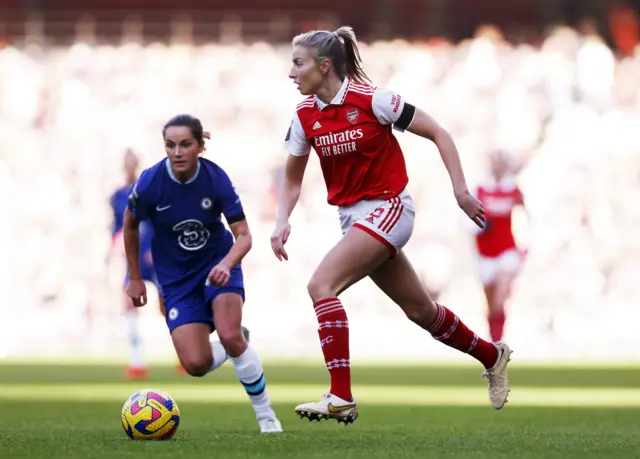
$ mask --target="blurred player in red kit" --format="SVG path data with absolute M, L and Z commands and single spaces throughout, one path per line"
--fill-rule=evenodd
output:
M 488 320 L 491 339 L 495 341 L 501 340 L 506 319 L 505 312 L 505 303 L 509 298 L 513 282 L 522 265 L 523 253 L 517 248 L 512 229 L 512 213 L 514 208 L 519 205 L 524 205 L 523 196 L 510 169 L 510 161 L 504 152 L 498 151 L 490 155 L 491 165 L 491 176 L 487 182 L 478 187 L 477 196 L 482 203 L 485 210 L 486 223 L 484 228 L 476 234 L 476 245 L 479 257 L 479 275 L 485 292 L 488 308 Z
M 312 31 L 293 38 L 292 68 L 289 76 L 306 98 L 298 104 L 285 139 L 285 148 L 288 152 L 276 226 L 271 239 L 272 249 L 279 260 L 289 260 L 285 247 L 291 231 L 289 218 L 300 196 L 302 180 L 312 146 L 318 155 L 328 192 L 328 204 L 337 206 L 343 237 L 320 263 L 307 286 L 319 324 L 318 332 L 325 361 L 331 380 L 331 388 L 319 402 L 305 403 L 294 408 L 298 415 L 312 419 L 335 419 L 346 424 L 356 420 L 358 408 L 351 392 L 349 329 L 347 314 L 338 296 L 349 287 L 367 276 L 404 311 L 408 318 L 444 344 L 474 357 L 483 364 L 488 381 L 491 404 L 498 410 L 506 403 L 509 390 L 506 371 L 511 352 L 507 344 L 487 342 L 468 329 L 451 310 L 432 301 L 402 249 L 412 234 L 414 223 L 414 204 L 406 188 L 408 179 L 403 153 L 391 130 L 408 131 L 432 141 L 436 144 L 451 179 L 456 200 L 461 209 L 481 228 L 485 222 L 481 202 L 469 193 L 456 147 L 450 135 L 426 113 L 407 102 L 398 93 L 372 86 L 362 68 L 355 35 L 350 27 L 342 27 L 335 31 Z

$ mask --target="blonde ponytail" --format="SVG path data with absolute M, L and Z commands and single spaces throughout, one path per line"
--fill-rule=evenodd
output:
M 354 81 L 361 83 L 369 82 L 371 81 L 362 68 L 362 62 L 355 33 L 351 26 L 340 26 L 334 33 L 344 45 L 346 56 L 346 75 Z
M 295 37 L 292 42 L 294 46 L 298 45 L 307 47 L 315 50 L 319 59 L 330 59 L 334 69 L 341 79 L 348 78 L 360 83 L 370 82 L 369 78 L 364 71 L 362 67 L 362 63 L 355 34 L 352 28 L 348 26 L 342 26 L 333 32 L 316 30 L 301 34 Z

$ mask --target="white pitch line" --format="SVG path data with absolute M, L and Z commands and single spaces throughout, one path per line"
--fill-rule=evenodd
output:
M 443 386 L 418 387 L 412 386 L 356 386 L 353 391 L 359 402 L 371 405 L 450 405 L 473 406 L 488 405 L 488 397 L 487 390 L 483 388 L 455 388 Z M 640 389 L 620 388 L 601 388 L 595 389 L 573 388 L 555 388 L 513 387 L 507 407 L 520 406 L 563 406 L 640 407 Z M 9 385 L 0 385 L 0 400 L 23 400 L 27 401 L 48 400 L 64 400 L 90 402 L 119 401 L 124 402 L 129 395 L 146 386 L 131 384 L 69 384 Z M 187 402 L 247 403 L 247 397 L 239 384 L 213 384 L 209 387 L 199 385 L 177 384 L 167 384 L 157 388 L 166 391 L 174 397 L 178 403 Z M 273 384 L 268 387 L 271 398 L 274 403 L 299 403 L 318 399 L 326 390 L 326 386 L 312 385 L 289 385 Z

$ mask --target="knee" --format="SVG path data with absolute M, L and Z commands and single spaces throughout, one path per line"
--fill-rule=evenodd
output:
M 181 356 L 180 360 L 184 368 L 189 375 L 196 377 L 201 377 L 206 375 L 210 371 L 213 364 L 213 360 L 212 355 L 204 356 L 197 356 Z
M 334 289 L 332 289 L 329 283 L 318 275 L 314 274 L 310 280 L 307 285 L 307 290 L 309 295 L 311 299 L 314 303 L 321 300 L 328 298 L 333 298 L 337 296 L 337 291 Z
M 217 331 L 219 338 L 228 354 L 233 357 L 241 356 L 246 349 L 247 344 L 241 329 L 240 327 L 219 327 Z

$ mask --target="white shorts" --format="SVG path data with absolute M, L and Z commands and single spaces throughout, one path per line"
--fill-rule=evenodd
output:
M 500 273 L 506 273 L 516 275 L 520 272 L 523 260 L 523 256 L 518 249 L 510 249 L 503 252 L 499 255 L 495 257 L 486 257 L 480 256 L 478 262 L 480 282 L 485 286 L 493 283 Z
M 388 247 L 394 256 L 404 247 L 409 240 L 414 228 L 415 212 L 413 201 L 408 191 L 404 190 L 396 197 L 386 200 L 382 199 L 374 200 L 363 200 L 349 206 L 340 206 L 338 210 L 343 235 L 353 226 L 365 231 Z

